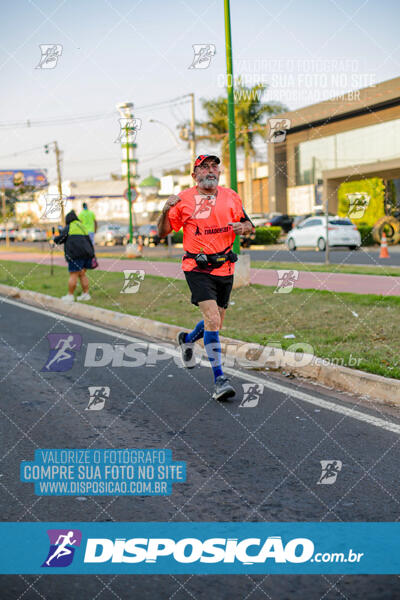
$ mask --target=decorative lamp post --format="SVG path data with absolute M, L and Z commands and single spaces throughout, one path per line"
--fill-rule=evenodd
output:
M 117 108 L 121 117 L 120 120 L 120 134 L 119 139 L 121 143 L 122 155 L 122 176 L 127 178 L 127 192 L 129 207 L 129 240 L 131 245 L 133 240 L 133 226 L 132 203 L 131 177 L 137 178 L 137 160 L 135 157 L 135 150 L 137 146 L 134 142 L 137 130 L 141 128 L 141 119 L 134 119 L 133 110 L 134 105 L 131 101 L 117 104 Z

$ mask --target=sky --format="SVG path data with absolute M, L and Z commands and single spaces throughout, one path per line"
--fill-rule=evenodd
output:
M 56 178 L 54 153 L 44 154 L 44 145 L 56 139 L 62 152 L 63 180 L 108 179 L 111 172 L 120 173 L 119 115 L 115 105 L 126 100 L 135 103 L 134 117 L 143 120 L 136 137 L 139 181 L 151 172 L 159 177 L 165 168 L 178 168 L 191 159 L 188 144 L 175 138 L 178 124 L 190 118 L 190 104 L 187 98 L 168 102 L 194 92 L 197 120 L 206 118 L 201 106 L 201 98 L 213 98 L 225 93 L 226 62 L 223 0 L 129 0 L 20 0 L 3 4 L 0 28 L 0 74 L 1 78 L 0 115 L 0 169 L 46 168 L 51 182 Z M 400 60 L 398 28 L 400 4 L 395 0 L 298 0 L 231 0 L 231 14 L 234 76 L 242 75 L 246 84 L 252 85 L 261 81 L 269 86 L 263 99 L 282 102 L 291 110 L 399 76 Z M 193 44 L 212 44 L 216 49 L 207 68 L 190 68 L 194 58 Z M 42 44 L 57 44 L 63 47 L 53 69 L 39 68 Z M 257 159 L 266 161 L 267 144 L 260 138 L 257 143 Z M 202 140 L 197 146 L 197 154 L 218 150 Z M 150 123 L 149 118 L 163 123 Z

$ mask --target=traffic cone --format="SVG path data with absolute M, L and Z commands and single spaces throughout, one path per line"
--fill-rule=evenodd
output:
M 384 232 L 382 233 L 381 242 L 380 253 L 379 258 L 389 258 L 388 247 L 387 242 L 386 235 Z

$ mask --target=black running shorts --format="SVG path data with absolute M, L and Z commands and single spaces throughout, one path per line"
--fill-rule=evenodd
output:
M 197 306 L 200 301 L 211 300 L 215 300 L 218 306 L 225 309 L 228 307 L 230 295 L 233 284 L 233 275 L 223 276 L 218 276 L 206 273 L 195 271 L 185 271 L 184 273 L 191 292 L 191 302 Z

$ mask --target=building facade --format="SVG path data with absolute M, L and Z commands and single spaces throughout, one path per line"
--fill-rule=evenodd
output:
M 384 179 L 395 179 L 400 177 L 400 78 L 396 78 L 370 87 L 358 90 L 340 97 L 280 115 L 279 118 L 289 120 L 290 125 L 283 142 L 269 144 L 269 206 L 271 211 L 293 214 L 303 214 L 328 202 L 330 212 L 336 213 L 338 206 L 338 189 L 343 182 L 380 177 Z

